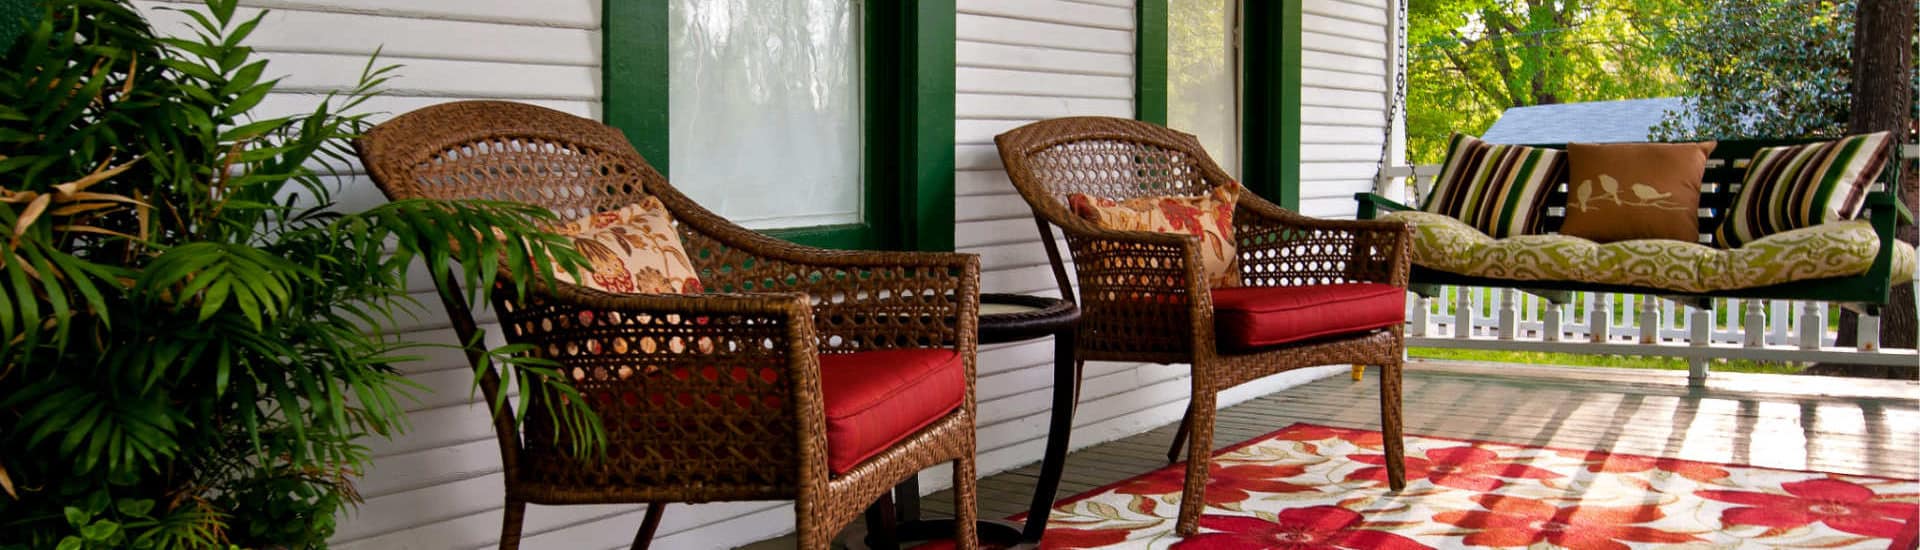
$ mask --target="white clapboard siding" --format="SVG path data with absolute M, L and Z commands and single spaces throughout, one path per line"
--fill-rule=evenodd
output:
M 1134 2 L 1130 0 L 959 0 L 957 21 L 956 182 L 956 247 L 981 256 L 983 291 L 1058 296 L 1058 290 L 1028 207 L 1009 183 L 992 142 L 994 135 L 1039 119 L 1088 115 L 1132 117 L 1133 106 Z M 1053 357 L 1050 339 L 981 348 L 979 358 L 979 468 L 983 475 L 1031 463 L 1043 451 L 1050 411 Z M 1179 419 L 1191 390 L 1188 366 L 1090 362 L 1086 369 L 1072 445 L 1077 448 L 1123 437 Z M 1221 403 L 1231 403 L 1328 374 L 1332 370 L 1314 369 L 1263 380 L 1222 396 Z M 1358 69 L 1355 60 L 1382 53 L 1352 40 L 1327 54 L 1327 65 Z M 1372 141 L 1355 130 L 1314 146 L 1356 149 L 1378 144 L 1377 130 Z M 1365 97 L 1347 98 L 1337 106 L 1357 109 L 1381 105 L 1377 88 L 1370 105 Z M 947 485 L 945 471 L 926 473 L 923 488 L 930 491 Z M 1342 157 L 1360 156 L 1350 149 Z
M 364 105 L 375 121 L 436 103 L 469 99 L 505 99 L 533 103 L 596 119 L 601 116 L 601 0 L 242 0 L 244 16 L 272 9 L 250 42 L 271 62 L 268 75 L 284 79 L 257 110 L 263 117 L 308 111 L 329 92 L 353 86 L 371 54 L 401 67 L 384 95 Z M 1059 295 L 1027 206 L 1012 189 L 992 144 L 993 135 L 1038 119 L 1079 115 L 1132 116 L 1135 0 L 959 0 L 956 21 L 956 247 L 982 257 L 985 291 Z M 401 372 L 423 387 L 407 404 L 409 432 L 393 440 L 369 439 L 374 464 L 356 482 L 366 501 L 343 516 L 333 546 L 346 549 L 485 548 L 494 544 L 502 515 L 498 449 L 486 413 L 475 401 L 465 357 L 450 347 L 418 349 L 421 360 L 400 365 Z M 1307 0 L 1305 20 L 1303 210 L 1316 215 L 1351 215 L 1351 193 L 1369 188 L 1383 120 L 1386 0 Z M 981 347 L 979 366 L 979 465 L 982 475 L 1028 464 L 1041 454 L 1050 410 L 1053 344 L 1041 340 Z M 1192 382 L 1184 365 L 1089 363 L 1072 444 L 1077 448 L 1130 435 L 1179 418 Z M 664 519 L 657 548 L 727 548 L 793 531 L 793 510 L 787 501 L 674 505 Z M 624 548 L 641 518 L 640 505 L 528 507 L 526 548 Z M 396 330 L 409 341 L 452 346 L 455 338 L 424 273 L 414 273 L 408 284 L 423 308 Z M 358 165 L 348 164 L 334 181 L 343 208 L 364 209 L 384 200 Z M 1332 373 L 1341 367 L 1297 371 L 1233 389 L 1221 397 L 1223 406 Z M 198 0 L 135 0 L 163 32 L 190 33 L 185 16 L 167 11 Z M 938 467 L 923 474 L 929 492 L 949 485 L 950 470 Z M 477 313 L 483 325 L 493 318 L 484 308 Z
M 1390 17 L 1387 0 L 1304 0 L 1302 20 L 1302 77 L 1301 212 L 1323 217 L 1352 217 L 1356 211 L 1352 193 L 1370 191 L 1385 134 L 1388 75 Z

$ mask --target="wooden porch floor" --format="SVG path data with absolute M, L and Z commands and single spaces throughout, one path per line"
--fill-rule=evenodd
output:
M 1446 362 L 1413 362 L 1405 373 L 1403 406 L 1407 433 L 1527 445 L 1599 450 L 1684 459 L 1912 479 L 1920 476 L 1920 382 L 1804 376 L 1714 373 L 1705 389 L 1690 389 L 1682 372 Z M 1373 370 L 1359 383 L 1341 374 L 1238 404 L 1219 412 L 1215 444 L 1219 447 L 1254 438 L 1296 422 L 1378 430 L 1377 379 Z M 1135 436 L 1071 453 L 1058 497 L 1063 498 L 1166 466 L 1165 452 L 1176 428 L 1172 424 Z M 1024 511 L 1038 475 L 1038 463 L 982 479 L 978 504 L 981 518 L 1002 518 Z M 944 490 L 922 499 L 923 515 L 951 518 L 951 494 Z M 746 546 L 752 550 L 794 547 L 789 536 Z M 857 540 L 865 531 L 859 524 L 843 532 L 842 541 Z

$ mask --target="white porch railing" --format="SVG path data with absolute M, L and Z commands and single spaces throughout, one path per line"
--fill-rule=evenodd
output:
M 1857 346 L 1836 347 L 1839 307 L 1822 301 L 1714 299 L 1709 310 L 1652 296 L 1578 291 L 1568 303 L 1556 305 L 1538 296 L 1508 288 L 1446 287 L 1429 297 L 1409 296 L 1408 346 L 1611 355 L 1667 356 L 1689 359 L 1691 379 L 1703 382 L 1712 359 L 1741 359 L 1782 362 L 1819 362 L 1910 367 L 1920 374 L 1920 355 L 1913 349 L 1880 347 L 1878 316 L 1859 315 Z M 1437 166 L 1391 167 L 1376 187 L 1387 197 L 1406 197 L 1403 177 L 1431 177 Z

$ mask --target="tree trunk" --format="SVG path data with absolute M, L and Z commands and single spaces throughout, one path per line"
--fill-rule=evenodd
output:
M 1848 131 L 1855 134 L 1882 131 L 1893 131 L 1897 144 L 1911 142 L 1913 138 L 1911 120 L 1913 106 L 1912 71 L 1916 8 L 1913 0 L 1861 0 L 1857 9 L 1854 41 L 1852 47 L 1852 104 Z M 1916 348 L 1915 287 L 1910 283 L 1894 287 L 1889 303 L 1882 311 L 1881 343 L 1885 347 Z M 1824 374 L 1909 378 L 1915 375 L 1911 367 L 1881 368 L 1822 364 L 1812 370 Z M 1920 167 L 1896 156 L 1900 172 L 1897 197 L 1912 210 L 1920 207 L 1916 202 L 1920 187 Z M 1855 314 L 1842 313 L 1837 345 L 1850 346 L 1857 342 Z M 1903 224 L 1898 231 L 1898 238 L 1909 243 L 1916 243 L 1916 226 Z

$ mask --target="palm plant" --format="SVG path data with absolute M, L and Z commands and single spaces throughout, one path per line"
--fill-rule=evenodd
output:
M 7 49 L 0 64 L 0 277 L 0 548 L 317 547 L 333 532 L 333 515 L 357 500 L 350 481 L 370 460 L 361 437 L 390 437 L 403 427 L 403 403 L 414 389 L 395 369 L 415 347 L 383 329 L 416 312 L 405 277 L 412 265 L 449 266 L 478 303 L 487 291 L 524 292 L 524 283 L 581 264 L 564 240 L 541 231 L 550 212 L 503 202 L 393 202 L 360 212 L 338 212 L 333 194 L 351 153 L 345 141 L 366 125 L 365 114 L 353 114 L 393 71 L 370 60 L 355 90 L 325 97 L 310 113 L 268 118 L 249 114 L 277 84 L 244 42 L 261 19 L 236 17 L 236 0 L 207 0 L 204 9 L 190 10 L 192 37 L 160 37 L 126 0 L 43 0 L 41 18 Z M 572 393 L 561 377 L 509 347 L 486 352 L 526 397 L 542 392 Z M 568 406 L 553 417 L 600 433 L 582 399 L 555 398 Z M 575 450 L 590 453 L 598 440 L 578 440 Z

